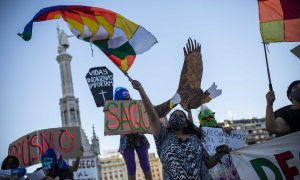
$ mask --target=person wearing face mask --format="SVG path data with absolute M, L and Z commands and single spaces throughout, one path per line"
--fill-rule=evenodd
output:
M 146 180 L 151 180 L 152 176 L 148 154 L 148 150 L 150 145 L 145 135 L 136 133 L 134 134 L 120 134 L 120 140 L 119 151 L 123 156 L 126 165 L 128 177 L 129 180 L 133 180 L 136 179 L 136 165 L 134 155 L 134 151 L 136 151 L 140 162 L 140 165 L 143 170 Z M 153 107 L 159 118 L 163 118 L 175 107 L 179 104 L 180 100 L 178 93 L 174 93 L 176 94 L 170 99 L 160 104 Z M 114 100 L 131 100 L 129 92 L 125 87 L 119 87 L 115 89 Z
M 62 157 L 61 155 L 57 155 L 59 154 L 52 148 L 48 148 L 45 153 L 41 156 L 42 167 L 38 168 L 35 172 L 39 171 L 39 170 L 43 169 L 44 173 L 45 173 L 46 177 L 56 179 L 73 179 L 73 172 L 76 171 L 77 171 L 79 164 L 80 158 L 78 157 L 75 162 L 74 165 L 75 166 L 69 166 Z M 83 149 L 81 146 L 81 151 L 83 151 Z
M 220 151 L 212 156 L 209 155 L 202 144 L 203 138 L 202 130 L 194 125 L 191 116 L 191 111 L 188 110 L 189 114 L 188 119 L 184 111 L 180 110 L 176 110 L 170 115 L 169 122 L 169 127 L 165 128 L 159 121 L 159 117 L 154 108 L 151 102 L 140 83 L 136 80 L 132 80 L 133 88 L 139 92 L 148 115 L 150 124 L 154 137 L 158 154 L 162 163 L 163 169 L 163 179 L 166 180 L 170 179 L 174 180 L 179 179 L 212 179 L 208 170 L 216 165 L 225 154 L 229 152 L 228 146 L 224 145 L 219 149 Z M 183 105 L 183 108 L 188 107 Z
M 273 109 L 273 104 L 275 100 L 275 95 L 273 91 L 269 91 L 266 95 L 267 104 L 266 108 L 266 112 L 265 121 L 267 130 L 271 133 L 276 134 L 276 136 L 280 136 L 292 133 L 298 131 L 300 131 L 300 80 L 296 80 L 290 84 L 287 90 L 287 95 L 288 99 L 292 102 L 292 105 L 281 108 L 278 110 L 274 112 Z

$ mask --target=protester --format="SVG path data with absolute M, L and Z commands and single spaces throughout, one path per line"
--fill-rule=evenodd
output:
M 217 124 L 217 122 L 215 118 L 215 112 L 211 111 L 210 109 L 205 106 L 201 106 L 201 109 L 198 115 L 198 119 L 201 127 L 208 127 L 217 128 L 221 127 Z
M 51 179 L 49 178 L 57 179 L 55 178 L 64 179 L 73 179 L 73 172 L 76 171 L 77 171 L 79 164 L 80 159 L 79 157 L 77 158 L 75 163 L 74 166 L 70 166 L 63 160 L 62 156 L 55 152 L 55 150 L 51 148 L 48 148 L 45 153 L 41 156 L 42 167 L 38 168 L 36 171 L 43 169 L 46 176 L 45 179 Z M 81 148 L 82 150 L 84 149 L 82 148 Z
M 220 159 L 221 163 L 219 163 L 213 168 L 209 169 L 209 172 L 213 179 L 225 179 L 236 180 L 240 180 L 238 173 L 231 160 L 230 154 L 226 154 L 221 160 Z M 226 133 L 230 134 L 232 129 L 233 128 L 227 127 L 223 127 L 219 125 L 218 124 L 216 119 L 215 118 L 215 114 L 212 110 L 207 107 L 202 105 L 201 109 L 198 115 L 198 119 L 200 123 L 200 127 L 220 128 Z
M 2 163 L 1 168 L 0 175 L 0 179 L 3 180 L 9 179 L 10 180 L 14 180 L 12 179 L 19 180 L 24 179 L 24 177 L 26 173 L 26 169 L 21 167 L 19 167 L 19 161 L 17 157 L 10 155 L 6 157 Z
M 135 156 L 134 151 L 136 151 L 140 162 L 140 165 L 144 173 L 146 180 L 151 180 L 152 178 L 151 170 L 148 155 L 148 150 L 150 146 L 150 145 L 147 139 L 144 134 L 125 134 L 127 135 L 122 134 L 120 137 L 120 141 L 119 152 L 122 154 L 125 161 L 127 170 L 128 178 L 129 180 L 133 180 L 136 179 L 136 169 Z M 117 87 L 115 91 L 114 96 L 114 100 L 131 100 L 131 98 L 129 92 L 126 88 L 121 87 Z
M 276 113 L 274 113 L 273 108 L 273 104 L 275 100 L 275 94 L 273 91 L 269 91 L 266 95 L 267 104 L 266 108 L 266 112 L 265 121 L 267 130 L 271 133 L 273 133 L 277 135 L 278 136 L 284 135 L 298 131 L 300 131 L 300 80 L 296 80 L 290 84 L 287 90 L 287 95 L 288 99 L 293 103 L 291 104 L 293 105 L 282 108 Z
M 189 121 L 184 111 L 176 110 L 170 115 L 168 128 L 163 127 L 160 122 L 157 113 L 139 81 L 133 80 L 132 82 L 133 88 L 139 92 L 148 115 L 150 123 L 156 143 L 157 151 L 163 166 L 163 175 L 164 179 L 212 179 L 207 169 L 214 167 L 220 160 L 222 156 L 229 152 L 228 146 L 224 145 L 219 154 L 217 153 L 210 157 L 202 144 L 203 136 L 201 129 L 197 128 L 191 121 Z

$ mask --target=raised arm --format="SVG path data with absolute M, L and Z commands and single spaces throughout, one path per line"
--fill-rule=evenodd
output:
M 266 95 L 267 104 L 266 108 L 266 112 L 265 121 L 267 131 L 271 133 L 280 134 L 284 134 L 289 132 L 290 130 L 290 128 L 283 118 L 279 117 L 275 118 L 274 112 L 273 109 L 273 104 L 275 100 L 275 95 L 273 91 L 269 91 Z
M 144 105 L 148 115 L 151 127 L 153 134 L 155 137 L 159 137 L 160 133 L 160 121 L 158 116 L 150 100 L 144 90 L 140 82 L 135 80 L 132 80 L 131 82 L 134 89 L 135 89 L 139 92 Z

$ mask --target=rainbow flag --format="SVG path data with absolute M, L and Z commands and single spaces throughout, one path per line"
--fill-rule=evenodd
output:
M 291 42 L 300 41 L 300 0 L 258 0 L 259 13 L 260 25 L 260 29 L 262 37 L 264 43 L 275 42 Z
M 136 54 L 140 54 L 150 49 L 157 41 L 155 37 L 143 27 L 132 22 L 121 15 L 105 9 L 85 6 L 66 6 L 62 5 L 60 6 L 55 6 L 41 9 L 25 27 L 23 34 L 18 33 L 25 41 L 29 41 L 32 36 L 32 31 L 33 23 L 36 22 L 62 18 L 68 25 L 73 34 L 80 39 L 92 43 L 102 50 L 123 72 L 127 72 L 133 63 L 135 59 Z

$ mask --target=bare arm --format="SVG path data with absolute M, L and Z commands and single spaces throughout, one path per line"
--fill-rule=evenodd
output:
M 267 131 L 269 131 L 270 133 L 281 134 L 289 133 L 290 129 L 288 125 L 283 118 L 279 117 L 275 119 L 275 117 L 273 109 L 273 104 L 275 100 L 275 95 L 273 91 L 269 91 L 266 95 L 267 102 L 266 111 L 265 122 Z
M 216 160 L 222 157 L 222 156 L 217 154 L 213 154 L 215 155 L 210 156 L 207 162 L 207 168 L 210 169 L 214 167 L 214 166 L 218 164 L 218 160 Z
M 155 137 L 159 137 L 160 133 L 160 121 L 158 116 L 150 100 L 144 90 L 140 82 L 135 80 L 131 80 L 133 81 L 131 82 L 134 89 L 135 89 L 139 92 L 146 110 L 148 115 L 151 127 L 153 134 Z
M 207 162 L 207 166 L 210 170 L 212 168 L 219 163 L 221 163 L 221 158 L 225 155 L 229 153 L 231 149 L 226 145 L 224 145 L 222 149 L 223 152 L 221 153 L 215 153 L 214 155 L 210 156 Z

